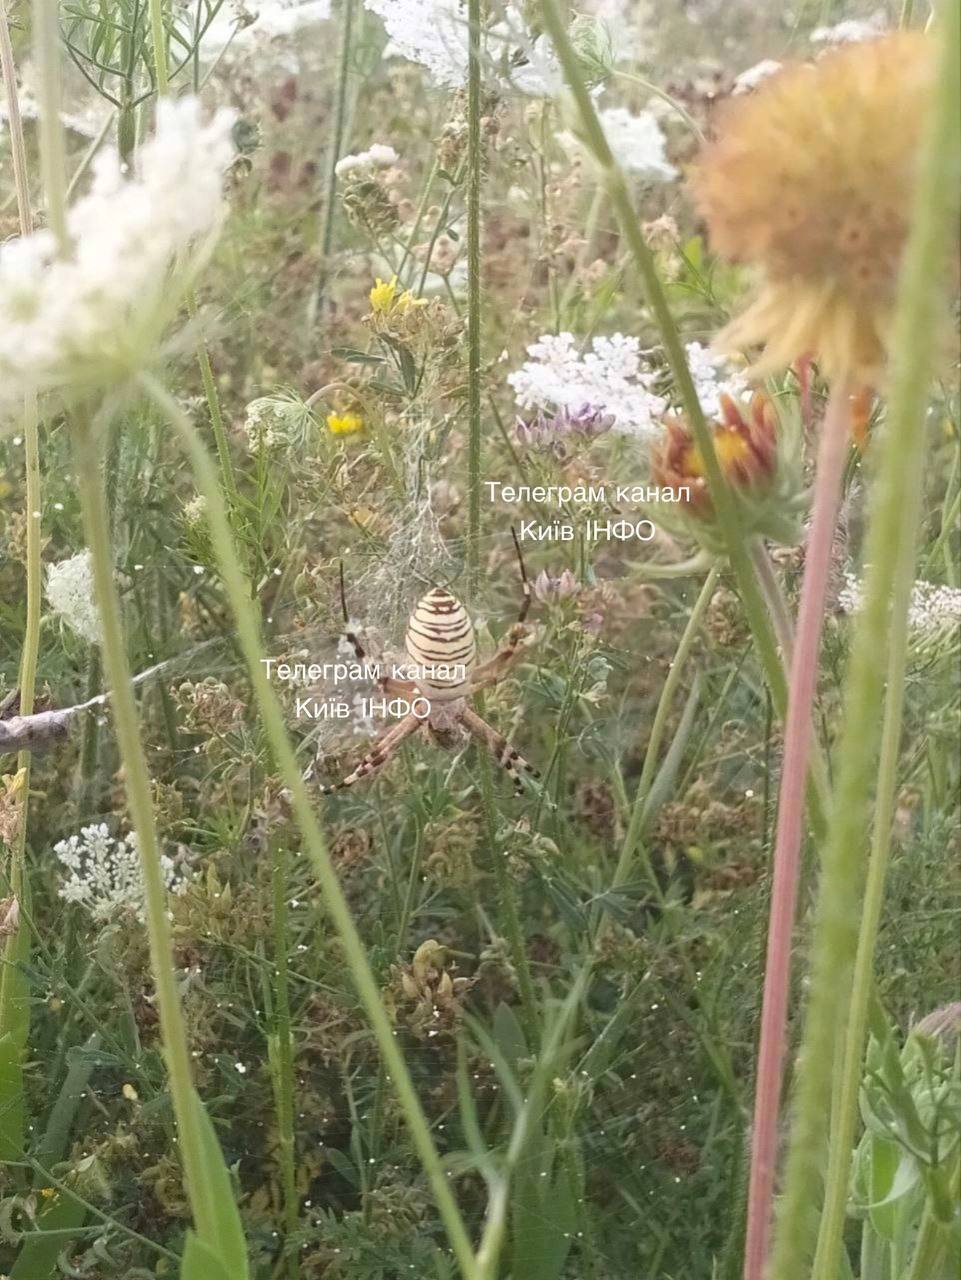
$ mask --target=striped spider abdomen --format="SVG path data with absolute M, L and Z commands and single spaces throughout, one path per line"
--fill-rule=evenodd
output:
M 445 701 L 464 696 L 470 675 L 477 663 L 477 644 L 474 626 L 463 604 L 445 588 L 435 587 L 419 600 L 410 616 L 405 642 L 407 654 L 416 671 L 411 673 L 419 686 L 438 701 Z

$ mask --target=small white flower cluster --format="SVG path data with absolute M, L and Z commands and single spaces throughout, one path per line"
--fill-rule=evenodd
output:
M 17 410 L 26 395 L 102 388 L 133 373 L 159 338 L 200 260 L 185 255 L 200 242 L 210 243 L 224 216 L 223 173 L 232 158 L 232 113 L 220 112 L 206 125 L 196 98 L 158 102 L 156 135 L 139 149 L 137 175 L 127 178 L 112 148 L 97 155 L 91 190 L 68 210 L 69 254 L 60 258 L 52 231 L 44 229 L 0 246 L 0 415 Z
M 310 438 L 313 422 L 310 410 L 299 400 L 291 396 L 276 395 L 257 398 L 246 405 L 243 429 L 251 450 L 292 449 L 302 447 Z
M 69 874 L 64 878 L 58 891 L 60 898 L 84 908 L 95 923 L 106 924 L 114 921 L 120 916 L 131 913 L 139 922 L 144 923 L 144 891 L 136 833 L 114 838 L 104 823 L 83 827 L 79 833 L 57 843 L 53 851 Z M 171 858 L 161 854 L 161 870 L 168 891 L 179 896 L 186 891 L 189 881 L 180 875 Z
M 335 172 L 339 178 L 352 174 L 367 174 L 375 170 L 389 168 L 399 161 L 399 155 L 391 145 L 374 143 L 366 151 L 342 157 L 335 166 Z
M 627 172 L 639 175 L 650 181 L 670 181 L 678 176 L 678 171 L 666 160 L 666 139 L 657 118 L 651 111 L 645 110 L 636 115 L 622 107 L 612 107 L 599 111 L 599 119 L 615 160 Z
M 594 338 L 591 351 L 581 355 L 571 332 L 545 336 L 526 348 L 529 358 L 519 370 L 507 376 L 520 408 L 553 411 L 562 409 L 576 412 L 589 408 L 614 417 L 613 430 L 641 437 L 654 432 L 656 419 L 665 410 L 666 402 L 649 389 L 658 376 L 643 363 L 638 339 L 620 334 Z
M 939 637 L 958 629 L 961 624 L 961 589 L 918 579 L 913 586 L 908 617 L 910 627 L 919 634 L 928 637 Z M 838 598 L 839 606 L 844 613 L 856 613 L 861 606 L 863 595 L 863 582 L 853 574 L 848 573 Z
M 773 59 L 763 59 L 738 75 L 735 79 L 732 91 L 733 95 L 737 96 L 745 94 L 753 90 L 761 83 L 782 69 L 782 63 Z
M 703 412 L 708 419 L 720 415 L 720 396 L 726 394 L 738 402 L 747 395 L 750 389 L 747 378 L 741 373 L 733 369 L 726 358 L 697 342 L 686 344 L 686 353 L 689 367 Z
M 880 37 L 887 29 L 887 19 L 883 10 L 877 10 L 868 19 L 862 20 L 853 19 L 842 21 L 834 25 L 818 27 L 810 35 L 810 43 L 831 46 L 868 41 Z
M 442 87 L 460 88 L 467 79 L 468 59 L 466 9 L 460 0 L 436 0 L 428 5 L 421 0 L 365 0 L 365 7 L 382 19 L 390 40 L 385 56 L 399 56 L 424 66 L 435 84 Z
M 241 26 L 235 6 L 223 3 L 202 37 L 200 48 L 201 59 L 209 63 L 226 53 L 241 52 L 256 48 L 269 41 L 290 36 L 304 27 L 328 20 L 331 15 L 331 0 L 261 0 L 256 6 L 256 18 Z
M 364 0 L 366 8 L 381 18 L 390 39 L 384 57 L 400 57 L 422 65 L 437 87 L 460 88 L 466 83 L 468 72 L 468 26 L 465 0 Z M 546 36 L 530 39 L 518 5 L 508 3 L 502 22 L 492 28 L 486 57 L 489 65 L 497 64 L 506 67 L 503 79 L 512 87 L 531 96 L 553 96 L 563 83 L 557 58 Z
M 46 596 L 51 609 L 76 633 L 90 643 L 101 643 L 101 624 L 94 591 L 92 565 L 89 552 L 84 551 L 62 561 L 52 564 L 47 568 L 46 583 Z

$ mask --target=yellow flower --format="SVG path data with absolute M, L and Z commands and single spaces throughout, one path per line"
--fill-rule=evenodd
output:
M 376 314 L 385 314 L 393 312 L 406 312 L 412 308 L 425 307 L 428 300 L 418 298 L 408 289 L 397 295 L 398 278 L 395 274 L 387 283 L 378 277 L 369 294 L 369 299 L 372 311 Z
M 374 286 L 370 289 L 369 300 L 372 311 L 382 313 L 389 311 L 394 303 L 398 282 L 395 274 L 388 283 L 378 277 Z
M 694 198 L 707 222 L 713 247 L 722 255 L 760 268 L 762 286 L 753 304 L 722 333 L 718 344 L 728 349 L 764 346 L 754 372 L 769 373 L 812 355 L 828 380 L 875 384 L 884 364 L 900 263 L 909 223 L 919 140 L 933 73 L 930 39 L 919 33 L 904 32 L 837 50 L 813 63 L 788 67 L 764 82 L 755 93 L 730 100 L 720 117 L 717 140 L 709 145 L 693 175 Z
M 363 419 L 358 413 L 348 412 L 341 414 L 330 413 L 325 420 L 331 433 L 337 435 L 346 435 L 355 433 L 363 429 Z

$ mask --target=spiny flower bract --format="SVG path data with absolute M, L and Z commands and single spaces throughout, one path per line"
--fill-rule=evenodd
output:
M 708 224 L 712 245 L 720 254 L 761 269 L 761 291 L 752 305 L 723 332 L 719 341 L 730 350 L 764 346 L 757 372 L 772 372 L 808 355 L 816 357 L 826 377 L 875 384 L 883 367 L 899 269 L 909 223 L 920 135 L 931 83 L 931 43 L 923 34 L 903 33 L 835 50 L 812 64 L 794 65 L 765 80 L 754 92 L 730 100 L 720 114 L 717 140 L 709 146 L 693 176 L 695 198 Z

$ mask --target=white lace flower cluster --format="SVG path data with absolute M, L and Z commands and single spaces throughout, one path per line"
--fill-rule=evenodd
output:
M 527 348 L 528 359 L 520 369 L 508 375 L 507 381 L 514 391 L 517 403 L 523 409 L 580 411 L 588 408 L 614 417 L 613 429 L 626 434 L 642 436 L 653 432 L 657 417 L 666 409 L 666 401 L 650 389 L 658 375 L 644 363 L 638 339 L 620 334 L 594 338 L 590 350 L 582 355 L 578 350 L 573 334 L 544 335 Z
M 17 410 L 25 395 L 101 389 L 134 373 L 160 337 L 224 217 L 223 174 L 232 157 L 232 113 L 221 111 L 205 124 L 196 98 L 158 103 L 156 133 L 139 151 L 137 173 L 127 178 L 115 153 L 108 149 L 97 156 L 91 191 L 68 210 L 69 254 L 59 258 L 53 234 L 48 228 L 0 247 L 0 417 Z
M 384 56 L 398 56 L 422 65 L 437 87 L 460 88 L 466 83 L 468 71 L 468 26 L 465 0 L 370 0 L 365 0 L 365 7 L 381 18 L 390 39 Z M 503 20 L 489 30 L 486 54 L 488 65 L 504 68 L 503 80 L 518 91 L 534 96 L 553 96 L 563 85 L 558 60 L 546 36 L 529 37 L 519 6 L 508 3 Z
M 76 633 L 90 643 L 101 643 L 101 629 L 100 618 L 95 599 L 91 559 L 89 553 L 85 551 L 51 565 L 47 568 L 46 581 L 46 596 L 51 609 Z
M 624 171 L 642 176 L 649 181 L 670 181 L 678 176 L 678 170 L 666 160 L 666 138 L 655 115 L 649 109 L 635 114 L 622 107 L 612 107 L 600 111 L 598 115 L 605 135 L 615 159 Z
M 689 367 L 702 410 L 706 417 L 713 418 L 719 416 L 721 409 L 721 395 L 726 394 L 736 401 L 742 400 L 750 391 L 748 379 L 741 373 L 733 369 L 726 358 L 697 342 L 687 343 L 685 348 Z
M 879 8 L 867 19 L 851 19 L 842 21 L 834 25 L 818 27 L 811 32 L 810 43 L 831 46 L 868 41 L 877 38 L 885 33 L 888 27 L 886 14 Z
M 339 178 L 351 174 L 362 174 L 381 169 L 386 169 L 398 163 L 399 155 L 393 147 L 387 144 L 374 143 L 363 152 L 342 157 L 335 166 L 335 172 Z
M 57 843 L 53 850 L 68 874 L 63 879 L 58 892 L 63 900 L 82 906 L 95 923 L 108 924 L 127 914 L 132 914 L 139 922 L 144 923 L 144 894 L 137 838 L 134 833 L 114 838 L 104 823 L 82 827 L 81 832 Z M 161 870 L 168 891 L 179 896 L 186 891 L 190 880 L 180 875 L 173 861 L 166 855 L 161 855 Z
M 919 635 L 931 638 L 941 637 L 961 627 L 961 589 L 918 579 L 913 586 L 908 615 L 909 627 Z M 837 602 L 844 613 L 855 614 L 861 606 L 863 595 L 863 583 L 855 574 L 847 573 Z
M 260 0 L 256 7 L 256 17 L 241 25 L 236 6 L 223 4 L 203 35 L 199 50 L 201 59 L 209 64 L 223 55 L 257 50 L 272 41 L 290 37 L 306 27 L 328 20 L 331 15 L 331 0 Z
M 612 430 L 641 437 L 656 431 L 658 419 L 667 411 L 670 401 L 652 389 L 664 376 L 645 363 L 638 339 L 620 334 L 595 338 L 590 351 L 580 354 L 573 334 L 544 335 L 526 349 L 529 358 L 519 370 L 508 375 L 507 381 L 514 391 L 517 404 L 525 410 L 584 412 L 590 410 L 613 418 Z M 749 393 L 748 380 L 723 358 L 696 341 L 685 346 L 694 385 L 706 417 L 719 415 L 721 394 L 728 394 L 738 402 Z

